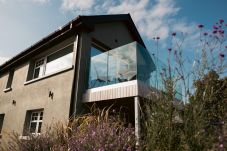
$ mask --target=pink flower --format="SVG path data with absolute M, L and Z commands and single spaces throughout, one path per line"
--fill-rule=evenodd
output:
M 205 26 L 201 24 L 197 26 L 199 27 L 197 28 L 203 28 Z
M 225 21 L 222 19 L 219 20 L 220 24 L 221 24 Z
M 218 28 L 218 27 L 214 25 L 213 28 L 213 29 L 217 30 Z

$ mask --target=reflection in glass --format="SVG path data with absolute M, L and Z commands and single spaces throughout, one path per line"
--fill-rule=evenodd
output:
M 93 47 L 92 46 L 91 53 L 91 58 L 90 71 L 89 82 L 90 80 L 89 86 L 90 88 L 95 87 L 97 87 L 105 85 L 107 81 L 107 54 L 102 52 L 102 51 L 97 48 Z
M 94 47 L 91 48 L 90 72 L 89 73 L 89 83 L 88 88 L 92 88 L 124 82 L 134 80 L 138 80 L 148 86 L 148 87 L 157 89 L 165 92 L 163 81 L 160 73 L 163 68 L 166 68 L 166 65 L 159 61 L 158 66 L 155 65 L 153 61 L 156 58 L 152 58 L 149 53 L 148 50 L 136 42 L 133 42 L 126 45 L 107 51 Z M 176 89 L 177 92 L 176 97 L 180 100 L 181 92 L 181 87 L 178 86 Z
M 137 79 L 136 78 L 136 71 L 137 73 L 136 64 L 136 46 L 137 44 L 135 42 L 130 44 L 119 47 L 106 52 L 97 48 L 92 47 L 91 50 L 91 61 L 90 65 L 89 84 L 89 88 L 99 87 L 101 86 L 118 83 L 133 80 Z
M 38 78 L 43 76 L 44 74 L 44 64 L 45 66 L 44 61 L 46 59 L 43 58 L 38 60 L 35 62 L 35 65 L 33 78 Z
M 45 75 L 53 73 L 63 69 L 71 66 L 72 64 L 73 54 L 72 49 L 71 49 L 67 48 L 69 49 L 64 49 L 53 54 L 47 57 L 47 62 L 45 71 Z
M 35 133 L 37 124 L 36 122 L 31 122 L 30 127 L 30 133 Z

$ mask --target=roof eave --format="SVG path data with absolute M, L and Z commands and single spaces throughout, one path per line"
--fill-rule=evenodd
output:
M 5 71 L 10 67 L 14 65 L 20 60 L 24 58 L 30 54 L 33 53 L 44 46 L 57 38 L 61 37 L 63 35 L 68 32 L 69 32 L 74 29 L 78 29 L 79 27 L 83 27 L 83 29 L 92 31 L 93 30 L 93 26 L 91 26 L 92 24 L 100 22 L 104 22 L 111 21 L 109 22 L 118 21 L 127 21 L 129 24 L 131 32 L 136 38 L 136 39 L 140 44 L 146 48 L 146 47 L 134 23 L 130 15 L 131 14 L 118 14 L 114 15 L 109 15 L 89 16 L 79 16 L 74 19 L 63 26 L 59 29 L 51 33 L 42 39 L 26 49 L 0 66 L 0 73 L 1 73 Z

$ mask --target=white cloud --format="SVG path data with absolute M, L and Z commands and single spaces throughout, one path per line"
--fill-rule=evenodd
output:
M 0 0 L 0 3 L 5 3 L 7 1 L 5 0 Z
M 33 0 L 31 1 L 43 4 L 49 2 L 51 0 Z
M 62 8 L 65 10 L 77 10 L 77 9 L 81 11 L 84 10 L 90 9 L 94 4 L 94 0 L 63 0 L 62 3 Z
M 143 0 L 139 1 L 135 0 L 127 0 L 122 3 L 109 9 L 108 13 L 130 13 L 138 28 L 140 32 L 148 38 L 151 39 L 155 36 L 160 36 L 162 40 L 163 39 L 167 38 L 169 34 L 171 27 L 169 23 L 175 15 L 176 15 L 180 8 L 179 8 L 175 6 L 175 2 L 172 0 L 157 0 L 153 1 L 149 0 Z
M 8 60 L 10 59 L 7 57 L 0 57 L 0 65 L 4 63 Z
M 192 23 L 193 24 L 187 24 L 186 22 L 180 21 L 182 22 L 175 23 L 173 26 L 173 31 L 178 32 L 190 33 L 194 33 L 196 30 L 196 25 Z
M 125 1 L 117 0 L 114 1 L 110 0 L 96 0 L 98 1 L 90 0 L 62 0 L 62 8 L 66 11 L 71 11 L 77 15 L 92 14 L 92 15 L 97 14 L 115 14 L 130 13 L 133 19 L 141 34 L 145 35 L 149 40 L 156 36 L 160 36 L 162 39 L 166 39 L 170 33 L 174 29 L 179 29 L 176 31 L 182 30 L 186 30 L 187 33 L 190 29 L 184 21 L 179 22 L 174 18 L 180 9 L 176 4 L 174 0 L 123 0 Z

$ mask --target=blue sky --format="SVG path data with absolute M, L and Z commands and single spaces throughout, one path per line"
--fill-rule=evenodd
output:
M 184 32 L 189 34 L 188 45 L 198 38 L 197 24 L 203 24 L 207 27 L 212 28 L 213 23 L 214 23 L 220 19 L 224 19 L 227 23 L 227 0 L 121 0 L 114 0 L 116 1 L 108 0 L 0 0 L 0 64 L 9 59 L 47 35 L 74 18 L 78 15 L 85 15 L 126 13 L 130 13 L 150 52 L 152 53 L 154 49 L 153 41 L 153 37 L 160 36 L 161 38 L 160 42 L 162 50 L 168 48 L 168 37 L 173 32 Z M 187 49 L 185 53 L 189 56 L 193 56 L 193 52 Z M 166 57 L 167 52 L 163 51 L 162 55 Z

